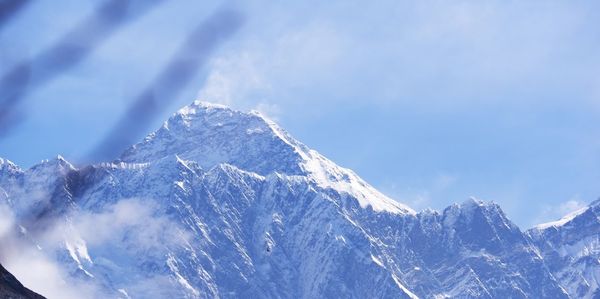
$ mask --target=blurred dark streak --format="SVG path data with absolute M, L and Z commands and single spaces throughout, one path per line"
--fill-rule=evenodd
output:
M 27 4 L 31 2 L 30 0 L 0 0 L 0 30 L 21 11 Z
M 110 0 L 105 2 L 88 17 L 66 34 L 55 44 L 30 60 L 19 63 L 0 78 L 0 138 L 7 134 L 14 125 L 23 115 L 16 112 L 18 105 L 30 92 L 57 77 L 62 73 L 72 68 L 78 64 L 107 39 L 123 24 L 142 15 L 157 4 L 165 0 Z M 131 9 L 134 5 L 136 9 Z
M 87 157 L 85 162 L 93 162 L 114 160 L 126 147 L 131 145 L 145 134 L 152 121 L 156 118 L 188 83 L 205 63 L 218 46 L 224 42 L 240 29 L 244 21 L 244 16 L 238 11 L 228 8 L 221 8 L 202 23 L 189 35 L 186 41 L 175 54 L 167 66 L 135 100 L 118 122 L 93 151 Z

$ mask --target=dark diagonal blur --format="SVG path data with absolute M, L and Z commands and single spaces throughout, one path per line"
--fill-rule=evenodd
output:
M 189 35 L 186 41 L 179 49 L 166 67 L 137 98 L 105 138 L 87 158 L 88 162 L 114 160 L 128 146 L 134 143 L 145 134 L 153 120 L 176 98 L 178 94 L 202 67 L 207 61 L 216 48 L 233 35 L 242 25 L 245 17 L 239 12 L 229 8 L 223 8 L 212 14 Z
M 19 112 L 19 105 L 26 99 L 27 95 L 78 64 L 87 57 L 90 53 L 104 42 L 124 24 L 142 15 L 163 0 L 110 0 L 105 2 L 90 15 L 63 36 L 57 43 L 30 59 L 19 63 L 0 77 L 0 138 L 7 133 L 19 120 L 23 114 Z M 0 6 L 1 21 L 0 26 L 13 16 L 27 1 L 6 0 Z
M 10 21 L 15 18 L 20 11 L 31 1 L 29 0 L 0 0 L 0 30 Z

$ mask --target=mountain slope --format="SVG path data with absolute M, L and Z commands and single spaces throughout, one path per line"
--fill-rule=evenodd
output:
M 461 296 L 481 298 L 564 298 L 568 296 L 547 270 L 541 257 L 537 254 L 536 249 L 518 227 L 508 220 L 498 205 L 471 199 L 463 203 L 446 208 L 443 212 L 425 211 L 419 214 L 409 230 L 408 235 L 401 243 L 415 259 L 412 263 L 416 269 L 409 274 L 405 281 L 416 289 L 423 289 L 418 293 L 430 298 L 432 293 L 442 297 L 452 297 Z
M 195 161 L 206 170 L 222 163 L 232 164 L 241 169 L 264 176 L 275 173 L 290 176 L 303 176 L 319 186 L 353 194 L 363 207 L 369 206 L 375 210 L 397 213 L 415 213 L 412 209 L 388 198 L 370 186 L 350 170 L 338 166 L 315 151 L 308 148 L 290 136 L 275 124 L 261 116 L 258 112 L 244 113 L 218 105 L 197 102 L 192 105 L 183 108 L 166 122 L 158 131 L 149 135 L 144 141 L 133 146 L 122 155 L 121 160 L 128 163 L 146 163 L 171 155 L 177 155 L 183 159 Z
M 44 297 L 30 290 L 25 287 L 11 274 L 0 264 L 0 298 L 9 299 L 44 299 Z
M 570 214 L 557 221 L 536 226 L 527 232 L 531 237 L 539 249 L 550 270 L 570 294 L 577 298 L 600 298 L 600 199 L 586 207 Z
M 20 229 L 15 238 L 26 246 L 40 248 L 64 270 L 64 277 L 71 285 L 88 287 L 84 297 L 163 298 L 267 297 L 272 298 L 440 298 L 451 297 L 474 298 L 569 298 L 576 294 L 566 292 L 546 263 L 532 237 L 510 222 L 496 204 L 472 200 L 449 207 L 442 212 L 426 211 L 418 213 L 378 192 L 350 170 L 340 167 L 296 140 L 275 124 L 254 112 L 244 113 L 221 106 L 197 102 L 179 111 L 158 130 L 124 152 L 120 160 L 77 168 L 59 156 L 25 171 L 4 159 L 0 165 L 0 198 L 11 210 Z

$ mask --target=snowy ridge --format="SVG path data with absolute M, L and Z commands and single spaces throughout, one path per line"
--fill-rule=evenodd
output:
M 575 298 L 600 298 L 600 199 L 585 207 L 569 214 L 557 221 L 538 225 L 526 232 L 534 242 L 552 273 L 568 292 Z
M 11 161 L 6 159 L 0 158 L 0 172 L 12 172 L 10 173 L 22 172 L 22 170 L 15 164 Z
M 51 289 L 35 289 L 52 298 L 400 298 L 591 298 L 599 296 L 600 258 L 600 206 L 597 201 L 584 211 L 570 216 L 564 224 L 544 226 L 524 232 L 509 220 L 497 204 L 472 198 L 439 211 L 427 210 L 418 213 L 388 198 L 359 178 L 353 171 L 341 167 L 294 139 L 282 129 L 256 112 L 244 113 L 219 105 L 196 102 L 177 112 L 158 130 L 124 152 L 119 160 L 77 168 L 60 156 L 24 170 L 4 159 L 0 159 L 0 203 L 15 216 L 15 242 L 51 259 L 62 271 L 59 278 L 72 288 L 71 293 L 58 295 Z
M 389 198 L 370 186 L 350 170 L 340 167 L 318 153 L 293 138 L 276 124 L 256 111 L 245 113 L 220 105 L 198 101 L 181 109 L 165 123 L 161 129 L 127 151 L 121 159 L 125 161 L 148 162 L 173 152 L 173 148 L 185 159 L 197 161 L 206 169 L 223 162 L 262 175 L 266 175 L 275 172 L 291 175 L 304 175 L 322 188 L 330 188 L 347 193 L 356 198 L 363 208 L 370 207 L 376 211 L 416 214 L 412 209 Z M 233 142 L 224 146 L 215 154 L 215 145 L 205 150 L 194 146 L 189 142 L 189 138 L 196 138 L 200 141 L 206 138 L 219 138 L 219 143 Z M 268 158 L 272 147 L 279 148 L 278 156 L 272 157 L 278 164 L 255 167 L 258 162 L 252 158 L 264 160 L 263 156 Z M 156 141 L 166 135 L 170 136 L 168 145 Z M 262 141 L 256 145 L 245 141 L 258 139 Z M 189 149 L 187 153 L 181 153 L 182 149 Z M 248 161 L 245 156 L 249 156 L 254 160 Z M 197 125 L 198 120 L 205 125 L 201 126 Z M 222 141 L 224 136 L 232 138 Z M 154 154 L 146 154 L 149 150 Z M 280 168 L 284 164 L 287 168 Z
M 560 219 L 559 220 L 545 223 L 536 225 L 535 228 L 536 229 L 542 230 L 546 229 L 550 227 L 558 227 L 562 226 L 571 221 L 576 217 L 587 211 L 589 207 L 585 207 L 580 209 L 579 209 L 570 213 L 566 215 Z

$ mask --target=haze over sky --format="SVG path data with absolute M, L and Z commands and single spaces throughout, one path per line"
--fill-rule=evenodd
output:
M 498 202 L 513 221 L 525 227 L 555 219 L 600 197 L 600 3 L 596 1 L 376 1 L 368 4 L 364 1 L 251 1 L 228 2 L 245 14 L 245 26 L 212 55 L 209 62 L 153 124 L 154 129 L 180 107 L 198 98 L 244 110 L 256 109 L 269 116 L 298 139 L 339 164 L 352 169 L 382 192 L 418 210 L 429 207 L 440 209 L 471 196 Z M 27 116 L 9 135 L 0 140 L 0 156 L 27 167 L 58 154 L 75 161 L 91 150 L 125 111 L 136 95 L 160 72 L 190 31 L 221 4 L 215 1 L 165 1 L 144 16 L 121 28 L 80 65 L 28 96 L 23 106 Z M 0 32 L 0 72 L 5 72 L 18 62 L 40 52 L 95 9 L 102 1 L 61 0 L 33 2 Z

